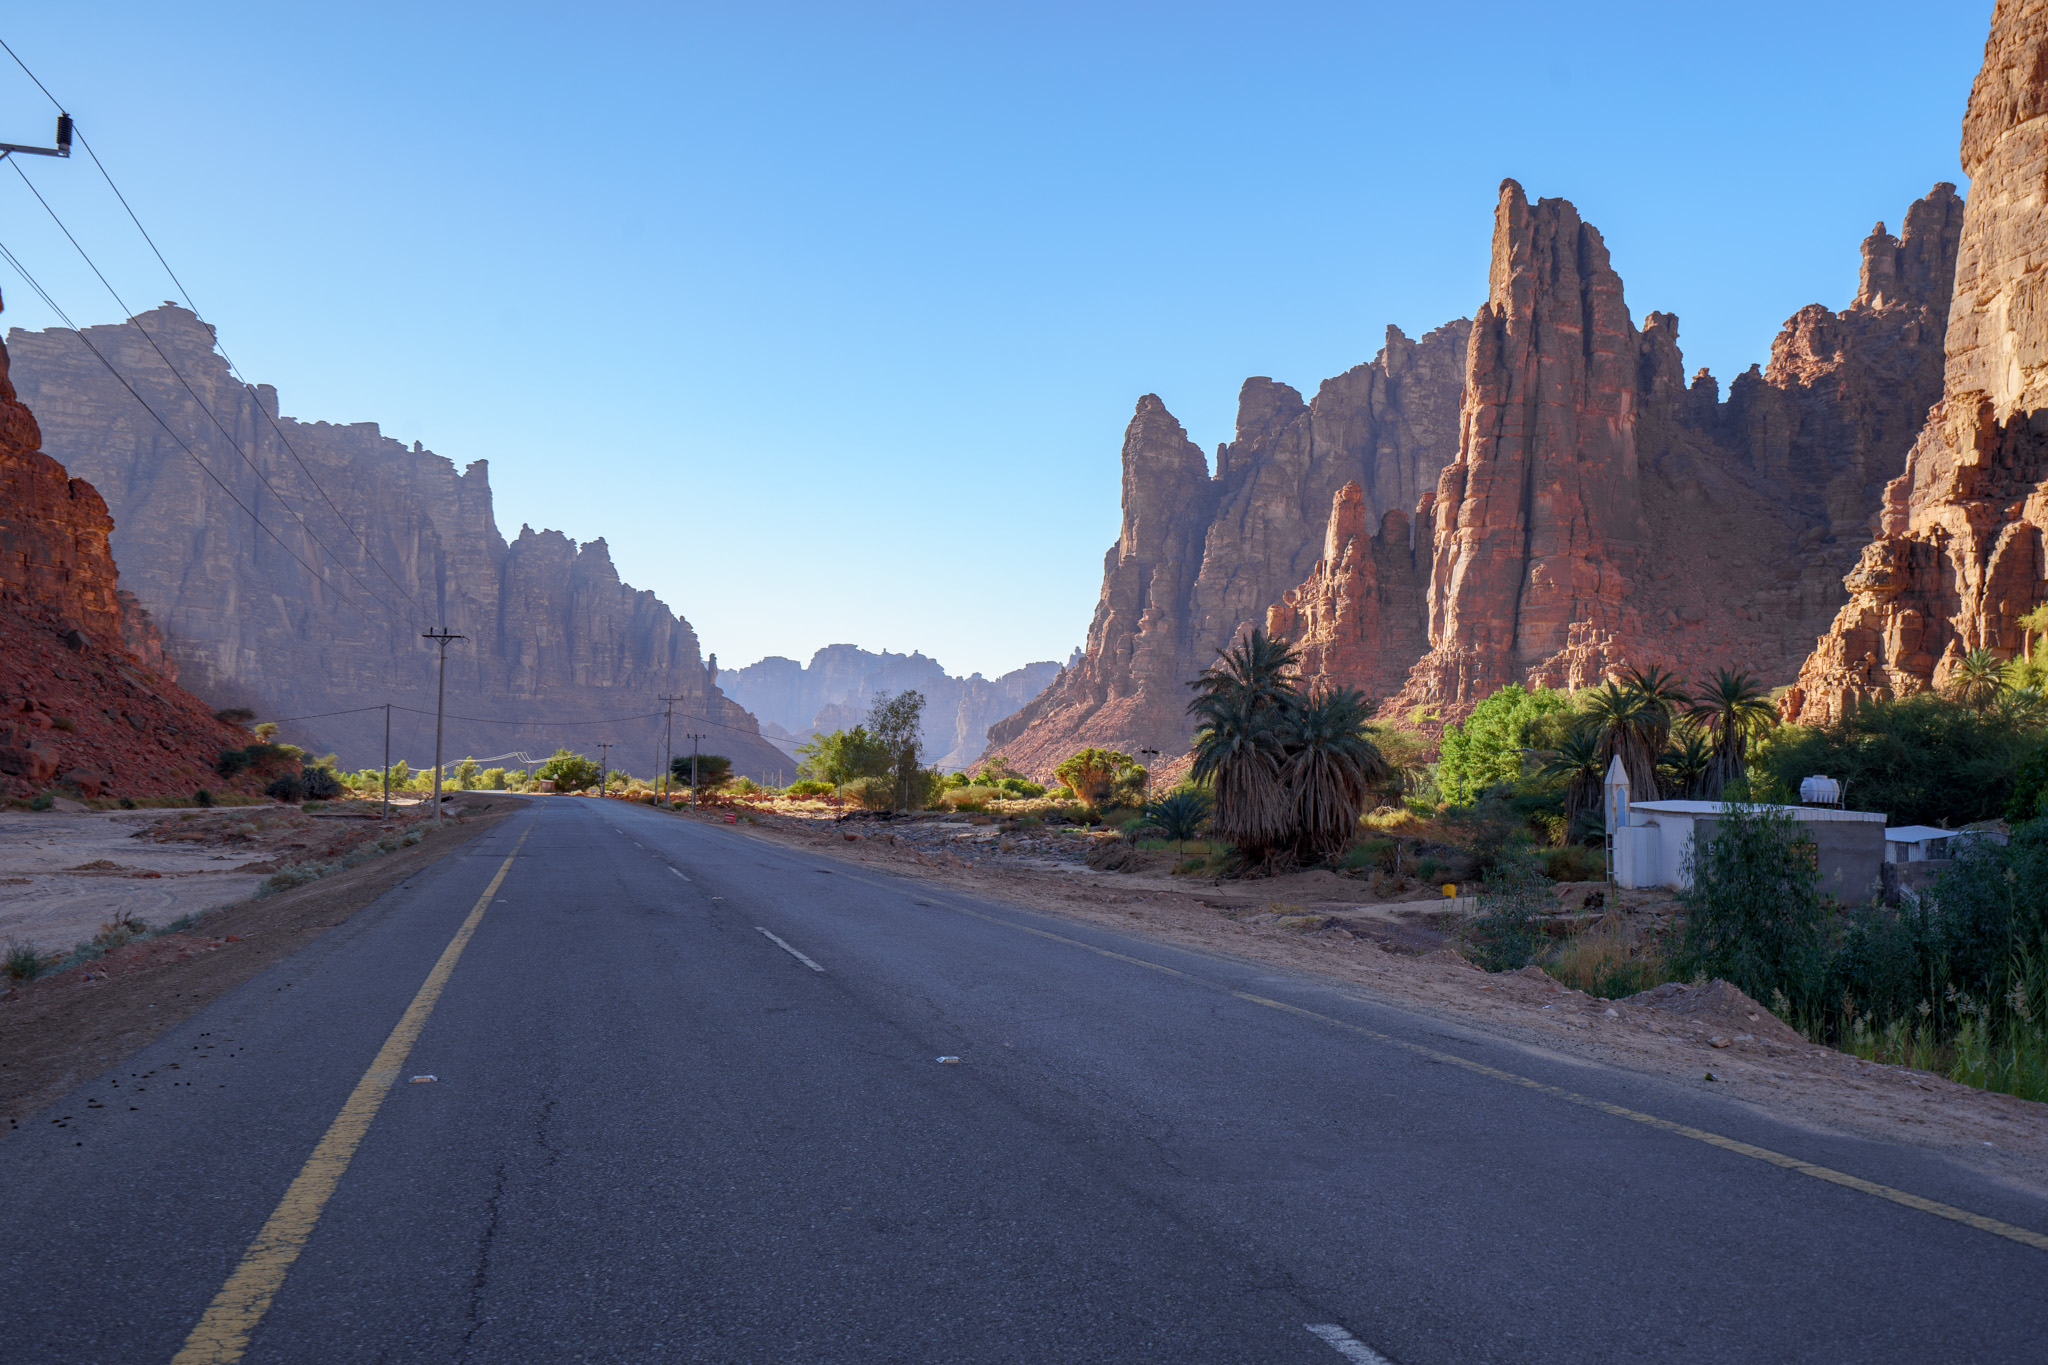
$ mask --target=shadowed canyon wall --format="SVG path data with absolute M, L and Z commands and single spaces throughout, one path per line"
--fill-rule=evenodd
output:
M 41 418 L 47 448 L 98 486 L 114 516 L 113 546 L 127 585 L 162 626 L 188 686 L 217 706 L 249 706 L 265 717 L 312 716 L 390 702 L 416 709 L 395 715 L 392 753 L 417 765 L 432 758 L 436 651 L 419 633 L 442 625 L 469 638 L 448 649 L 448 712 L 450 759 L 567 747 L 594 754 L 598 740 L 614 741 L 613 762 L 643 775 L 655 769 L 661 694 L 678 696 L 676 731 L 705 731 L 704 750 L 731 755 L 737 771 L 757 776 L 790 766 L 743 709 L 724 697 L 689 625 L 650 593 L 622 584 L 602 539 L 579 545 L 557 532 L 525 529 L 509 544 L 496 527 L 485 461 L 458 472 L 450 460 L 382 436 L 375 424 L 304 423 L 278 414 L 275 389 L 240 384 L 215 349 L 212 330 L 188 311 L 167 304 L 126 323 L 88 328 L 87 336 L 160 415 L 160 426 L 69 331 L 12 332 L 17 384 Z M 316 750 L 337 749 L 352 767 L 382 761 L 382 712 L 288 722 L 280 735 Z M 175 432 L 213 475 L 211 479 L 169 433 Z
M 2048 524 L 2048 246 L 2042 198 L 2048 179 L 2048 0 L 1999 0 L 1964 120 L 1960 156 L 1972 184 L 1949 301 L 1943 390 L 1905 465 L 1885 490 L 1881 526 L 1845 580 L 1849 597 L 1781 705 L 1788 718 L 1811 723 L 1833 719 L 1867 698 L 1908 695 L 1945 684 L 1966 652 L 1981 648 L 2008 659 L 2028 646 L 2019 618 L 2048 599 L 2044 530 Z

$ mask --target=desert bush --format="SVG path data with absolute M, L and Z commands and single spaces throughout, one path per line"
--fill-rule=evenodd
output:
M 894 807 L 894 782 L 891 776 L 878 774 L 855 778 L 837 787 L 837 794 L 843 799 L 869 810 L 888 810 Z
M 31 798 L 28 803 L 29 810 L 40 812 L 48 811 L 54 807 L 55 796 L 52 792 L 45 791 Z
M 232 778 L 246 770 L 252 770 L 260 775 L 288 764 L 296 765 L 302 761 L 305 752 L 297 746 L 272 743 L 260 737 L 256 742 L 242 748 L 221 750 L 216 762 L 216 771 L 224 778 Z
M 1561 983 L 1600 998 L 1621 999 L 1672 980 L 1668 957 L 1652 931 L 1642 926 L 1634 926 L 1621 916 L 1607 916 L 1573 935 L 1543 962 L 1544 969 Z
M 1567 844 L 1543 850 L 1542 861 L 1545 875 L 1556 881 L 1580 881 L 1596 879 L 1605 875 L 1605 859 L 1602 852 L 1582 844 Z
M 1097 804 L 1104 804 L 1119 796 L 1143 791 L 1148 775 L 1129 754 L 1097 747 L 1089 747 L 1074 753 L 1058 766 L 1055 776 L 1077 796 Z
M 56 956 L 42 953 L 30 944 L 11 939 L 5 945 L 4 958 L 0 958 L 0 968 L 17 986 L 33 981 L 48 972 L 55 963 Z
M 834 784 L 818 779 L 804 778 L 790 784 L 785 790 L 785 795 L 798 798 L 820 797 L 832 794 L 836 790 Z
M 1518 970 L 1533 962 L 1544 942 L 1541 926 L 1542 915 L 1555 907 L 1550 881 L 1543 876 L 1531 851 L 1525 845 L 1500 859 L 1477 899 L 1476 913 L 1461 926 L 1460 935 L 1465 955 L 1487 972 Z

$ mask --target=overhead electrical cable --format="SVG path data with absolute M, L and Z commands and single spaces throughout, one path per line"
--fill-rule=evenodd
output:
M 416 594 L 397 578 L 372 551 L 366 539 L 357 531 L 338 507 L 287 436 L 278 421 L 277 415 L 271 412 L 261 401 L 259 396 L 256 405 L 287 450 L 341 525 L 362 545 L 366 556 L 393 585 L 411 601 L 416 610 L 421 607 Z M 138 216 L 84 135 L 77 131 L 74 123 L 74 137 L 78 144 L 84 147 L 108 187 L 112 191 L 145 242 L 164 269 L 188 307 L 195 316 L 203 316 L 186 288 L 162 252 L 141 222 Z M 0 49 L 4 49 L 23 71 L 61 113 L 65 112 L 64 107 L 43 84 L 4 40 L 0 40 Z M 242 373 L 216 337 L 216 346 L 232 374 L 247 387 L 253 389 L 255 388 Z M 129 311 L 124 303 L 122 307 L 124 313 Z M 66 236 L 70 237 L 69 231 L 65 228 Z M 48 210 L 50 206 L 45 202 L 44 207 Z M 51 210 L 51 216 L 55 219 L 56 215 Z M 19 173 L 21 169 L 17 164 L 16 168 Z M 63 229 L 61 219 L 58 224 Z M 133 322 L 132 312 L 129 320 Z M 73 245 L 78 246 L 74 238 Z M 42 198 L 38 192 L 38 200 Z M 105 283 L 104 275 L 101 282 Z M 34 190 L 32 183 L 29 187 Z M 95 274 L 99 273 L 95 267 Z M 145 329 L 144 336 L 148 335 Z
M 4 243 L 0 241 L 0 255 L 32 289 L 47 307 L 73 331 L 93 355 L 195 464 L 262 530 L 315 579 L 342 601 L 369 621 L 370 615 L 359 603 L 322 575 L 295 551 L 251 509 L 238 496 L 164 419 L 77 326 Z
M 128 319 L 128 324 L 142 336 L 180 385 L 274 498 L 299 524 L 307 536 L 367 595 L 397 617 L 404 619 L 404 614 L 385 600 L 356 574 L 353 569 L 325 544 L 302 515 L 271 482 L 205 400 L 201 398 L 149 333 L 136 319 L 128 305 L 17 162 L 10 157 L 8 163 L 102 284 Z

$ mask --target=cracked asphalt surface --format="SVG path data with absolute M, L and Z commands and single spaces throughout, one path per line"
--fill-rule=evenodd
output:
M 394 1087 L 248 1348 L 247 1361 L 1341 1362 L 1309 1324 L 1337 1324 L 1392 1362 L 2039 1360 L 2048 1319 L 2048 1252 L 1244 1000 L 1253 993 L 2048 1233 L 2048 1203 L 1917 1150 L 1807 1132 L 1692 1088 L 1543 1055 L 1370 1000 L 1357 991 L 960 896 L 625 803 L 540 799 L 0 1141 L 9 1362 L 169 1361 L 230 1274 L 515 841 L 531 831 L 403 1069 L 438 1079 Z M 818 961 L 814 973 L 757 930 Z

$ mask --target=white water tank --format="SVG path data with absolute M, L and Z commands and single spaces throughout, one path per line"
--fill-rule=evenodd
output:
M 1842 800 L 1840 782 L 1823 775 L 1812 775 L 1802 780 L 1800 787 L 1800 798 L 1803 803 L 1810 804 L 1839 806 Z

